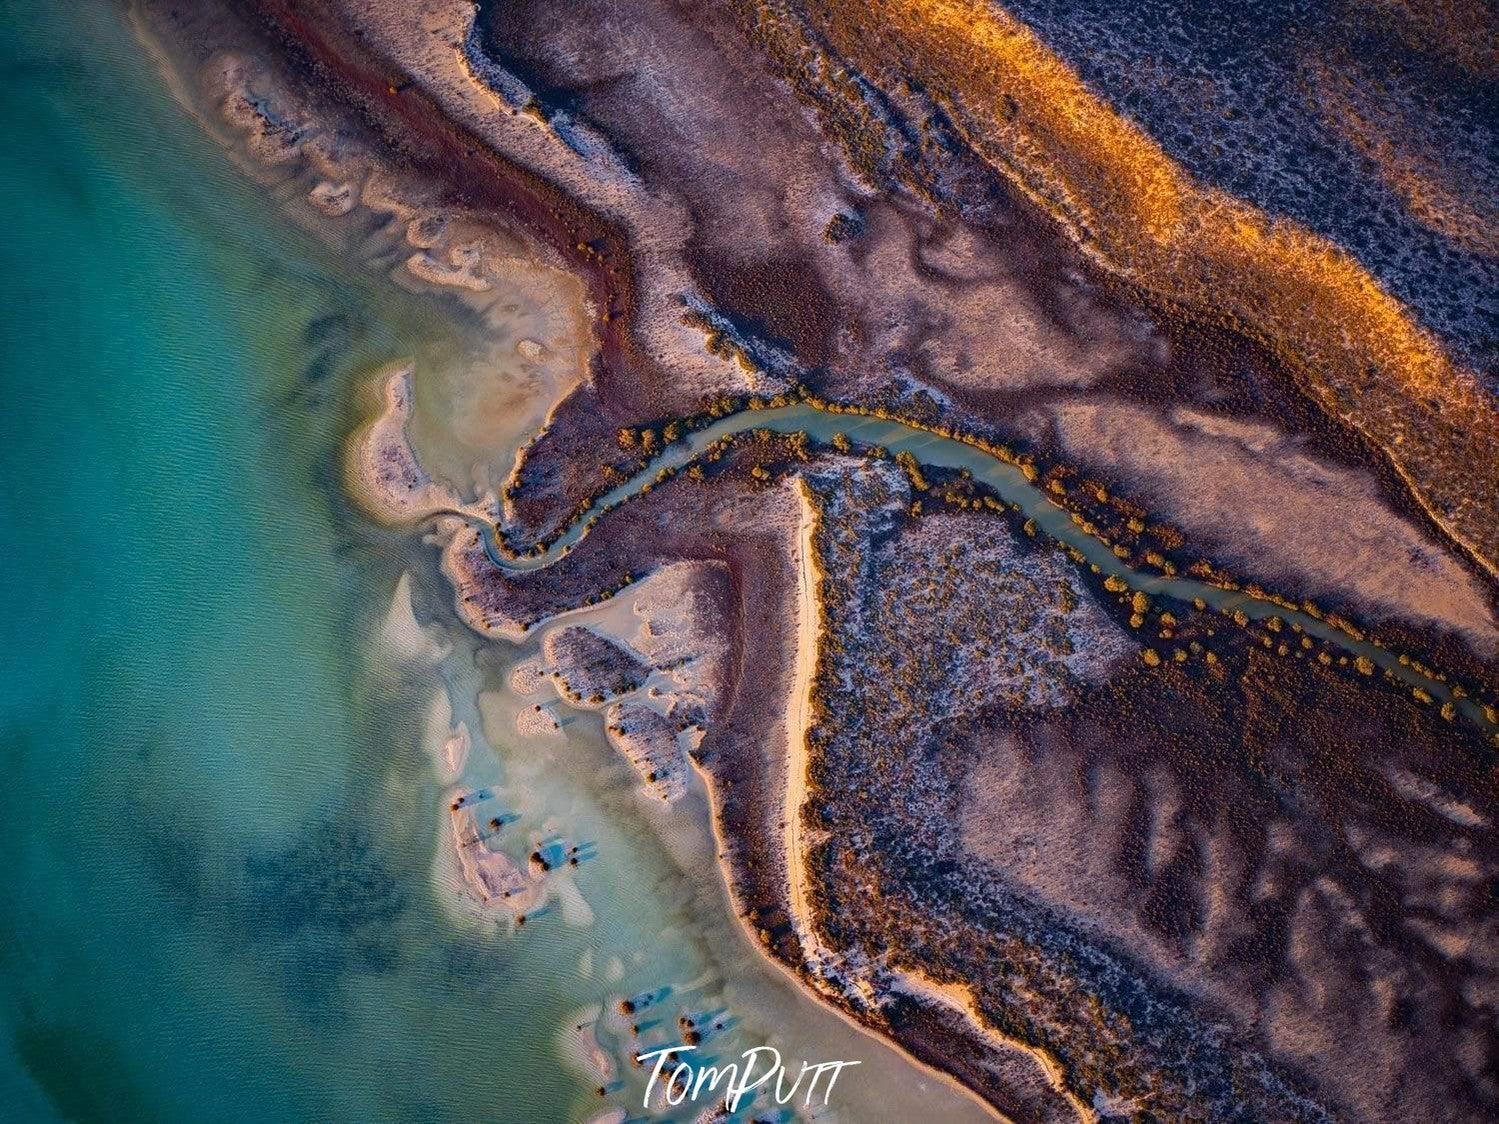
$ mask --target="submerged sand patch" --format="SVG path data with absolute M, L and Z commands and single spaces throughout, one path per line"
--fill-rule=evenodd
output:
M 433 472 L 461 491 L 481 494 L 502 489 L 520 449 L 544 426 L 552 406 L 587 377 L 587 360 L 594 347 L 590 314 L 579 278 L 518 255 L 487 257 L 469 267 L 485 282 L 482 295 L 465 294 L 459 299 L 473 311 L 480 328 L 473 344 L 450 362 L 417 369 L 415 405 L 410 431 L 413 446 Z
M 234 49 L 220 49 L 198 68 L 195 83 L 177 83 L 179 97 L 199 114 L 249 172 L 285 192 L 289 211 L 305 225 L 383 270 L 403 289 L 442 295 L 457 335 L 414 359 L 405 408 L 413 451 L 438 483 L 465 497 L 500 490 L 522 445 L 544 425 L 552 406 L 587 377 L 588 360 L 595 348 L 594 317 L 582 278 L 541 257 L 542 250 L 503 226 L 495 216 L 450 204 L 408 171 L 383 158 L 372 140 L 348 126 L 335 108 L 319 104 L 313 94 L 293 90 L 256 57 Z

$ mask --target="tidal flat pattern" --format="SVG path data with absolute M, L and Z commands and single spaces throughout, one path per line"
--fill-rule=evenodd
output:
M 349 0 L 97 3 L 8 13 L 7 170 L 5 525 L 18 592 L 6 642 L 23 660 L 3 708 L 8 899 L 0 1095 L 23 1119 L 968 1120 L 1490 1120 L 1499 1109 L 1495 910 L 1499 657 L 1492 13 L 1468 4 L 981 4 L 965 0 L 728 0 L 712 5 Z M 718 1068 L 768 1046 L 795 1065 L 857 1060 L 823 1102 L 713 1085 Z

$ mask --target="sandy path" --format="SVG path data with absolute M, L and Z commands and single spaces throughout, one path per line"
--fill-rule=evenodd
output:
M 919 972 L 899 972 L 892 975 L 891 984 L 893 988 L 927 1005 L 954 1012 L 963 1019 L 970 1032 L 995 1059 L 1007 1059 L 1011 1065 L 1034 1067 L 1034 1076 L 1030 1081 L 1013 1071 L 1017 1085 L 1046 1089 L 1070 1109 L 1073 1117 L 1084 1124 L 1096 1124 L 1099 1118 L 1098 1103 L 1090 1107 L 1067 1089 L 1062 1069 L 1055 1059 L 1021 1040 L 1003 1035 L 990 1025 L 978 1011 L 972 990 L 965 986 L 941 983 Z M 1131 1103 L 1107 1104 L 1107 1098 L 1099 1097 L 1113 1113 L 1127 1115 L 1140 1107 Z
M 806 798 L 808 759 L 806 739 L 816 661 L 819 620 L 816 593 L 818 578 L 813 540 L 817 512 L 806 484 L 798 480 L 797 492 L 802 508 L 795 549 L 798 580 L 797 614 L 798 618 L 797 656 L 787 714 L 787 765 L 784 802 L 785 832 L 785 855 L 792 922 L 808 960 L 821 960 L 824 950 L 810 922 L 800 811 Z

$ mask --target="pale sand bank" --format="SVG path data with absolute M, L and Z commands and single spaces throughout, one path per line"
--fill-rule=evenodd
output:
M 515 729 L 522 737 L 533 738 L 560 738 L 564 736 L 562 725 L 551 705 L 536 703 L 517 711 L 515 722 Z
M 434 689 L 424 722 L 422 742 L 441 780 L 450 784 L 460 776 L 466 763 L 471 745 L 469 730 L 465 722 L 453 723 L 453 704 L 446 686 L 440 685 Z
M 574 879 L 571 866 L 563 866 L 553 871 L 548 882 L 548 898 L 556 901 L 564 923 L 571 928 L 589 928 L 597 919 L 594 911 Z
M 784 799 L 785 843 L 789 914 L 807 959 L 814 965 L 831 959 L 830 951 L 824 947 L 811 920 L 804 849 L 812 841 L 803 838 L 802 808 L 807 796 L 807 737 L 820 631 L 818 591 L 820 581 L 814 539 L 818 516 L 815 502 L 805 482 L 797 481 L 796 492 L 801 507 L 794 548 L 797 576 L 797 650 L 790 694 L 786 709 L 786 775 Z
M 440 512 L 462 510 L 458 494 L 433 480 L 419 462 L 409 442 L 406 429 L 412 407 L 412 368 L 404 363 L 386 369 L 381 376 L 382 408 L 376 418 L 350 441 L 346 477 L 351 494 L 363 509 L 383 523 L 396 524 L 416 521 Z
M 427 252 L 412 253 L 405 261 L 406 269 L 420 279 L 436 286 L 452 286 L 475 292 L 485 292 L 491 288 L 491 281 L 477 270 L 482 262 L 482 251 L 474 243 L 464 243 L 450 247 L 442 256 Z
M 557 1039 L 558 1053 L 576 1072 L 601 1086 L 611 1085 L 617 1078 L 619 1073 L 615 1058 L 601 1043 L 598 1034 L 599 1020 L 602 1012 L 600 1008 L 588 1007 L 573 1011 L 561 1028 Z
M 464 885 L 483 906 L 490 908 L 505 908 L 518 918 L 539 907 L 546 899 L 545 879 L 528 872 L 502 852 L 488 848 L 486 840 L 490 830 L 469 807 L 453 807 L 461 795 L 455 789 L 449 802 L 451 835 Z
M 517 662 L 511 670 L 509 681 L 510 687 L 517 695 L 526 696 L 537 694 L 545 690 L 549 684 L 549 679 L 544 662 L 538 655 Z
M 1056 1113 L 1056 1120 L 1080 1120 L 1092 1124 L 1099 1119 L 1098 1105 L 1086 1105 L 1067 1090 L 1060 1066 L 1050 1057 L 1020 1041 L 1002 1035 L 985 1022 L 977 1009 L 971 989 L 964 985 L 942 984 L 916 971 L 891 973 L 890 987 L 925 1004 L 945 1009 L 961 1016 L 971 1034 L 991 1052 L 990 1068 L 1005 1075 L 1016 1090 L 1034 1088 L 1031 1101 L 1047 1104 L 1061 1097 L 1071 1112 Z M 1119 1105 L 1117 1110 L 1127 1117 L 1142 1106 Z
M 356 187 L 350 183 L 334 183 L 324 180 L 317 183 L 308 194 L 309 201 L 319 210 L 330 217 L 341 217 L 352 211 L 357 204 Z
M 449 774 L 455 776 L 461 773 L 466 762 L 470 746 L 470 737 L 466 723 L 460 722 L 445 741 L 443 747 L 445 760 Z

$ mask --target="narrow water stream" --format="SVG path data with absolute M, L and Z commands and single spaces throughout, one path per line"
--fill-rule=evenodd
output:
M 1019 468 L 974 445 L 890 419 L 836 412 L 803 402 L 782 407 L 749 409 L 725 416 L 672 445 L 631 478 L 602 496 L 541 554 L 505 558 L 488 530 L 484 540 L 493 563 L 507 570 L 531 570 L 551 565 L 587 534 L 595 519 L 639 494 L 665 470 L 685 467 L 721 438 L 760 428 L 782 434 L 803 433 L 823 443 L 840 433 L 860 447 L 882 447 L 891 455 L 908 452 L 923 466 L 966 471 L 1036 522 L 1037 529 L 1064 546 L 1074 548 L 1104 575 L 1116 577 L 1144 594 L 1190 603 L 1198 599 L 1227 615 L 1241 612 L 1253 621 L 1277 617 L 1312 637 L 1336 646 L 1353 658 L 1361 655 L 1408 687 L 1426 692 L 1438 706 L 1450 702 L 1465 719 L 1490 735 L 1499 731 L 1473 699 L 1456 696 L 1449 685 L 1401 661 L 1398 653 L 1350 635 L 1324 619 L 1243 592 L 1184 577 L 1147 573 L 1129 566 L 1106 545 L 1074 524 L 1070 512 L 1051 500 Z

